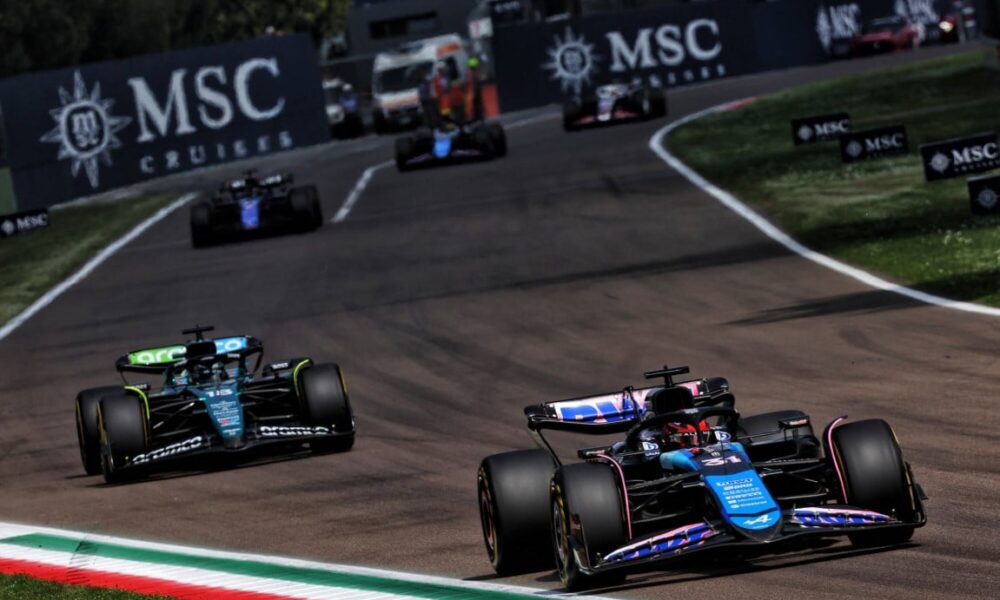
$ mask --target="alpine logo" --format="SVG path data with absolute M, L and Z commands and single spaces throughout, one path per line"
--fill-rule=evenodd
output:
M 771 516 L 769 513 L 765 513 L 765 514 L 753 519 L 748 519 L 743 521 L 743 526 L 765 525 L 771 522 Z
M 261 437 L 301 437 L 321 435 L 330 435 L 332 432 L 331 428 L 320 426 L 261 426 L 259 430 Z
M 132 465 L 139 465 L 144 464 L 180 454 L 186 453 L 201 448 L 204 443 L 204 437 L 198 436 L 157 449 L 144 454 L 137 455 L 132 461 Z
M 43 142 L 59 144 L 58 160 L 70 160 L 72 176 L 77 177 L 82 167 L 92 189 L 99 188 L 99 165 L 112 166 L 111 151 L 122 146 L 117 134 L 132 122 L 130 117 L 116 117 L 112 113 L 115 103 L 113 99 L 102 99 L 100 83 L 95 83 L 92 90 L 88 89 L 80 71 L 75 71 L 72 93 L 61 86 L 58 90 L 60 106 L 49 112 L 57 126 L 39 139 Z
M 920 148 L 923 161 L 926 181 L 934 181 L 983 172 L 1000 167 L 1000 150 L 995 132 L 922 145 Z

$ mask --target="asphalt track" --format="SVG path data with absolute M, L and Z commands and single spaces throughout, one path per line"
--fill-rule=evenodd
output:
M 750 598 L 995 598 L 1000 585 L 1000 424 L 996 406 L 1000 320 L 931 307 L 866 287 L 790 254 L 670 170 L 646 146 L 662 122 L 565 135 L 553 120 L 511 131 L 509 158 L 501 161 L 401 175 L 389 169 L 378 172 L 346 221 L 317 232 L 194 251 L 188 242 L 186 210 L 155 226 L 0 344 L 0 518 L 147 539 L 485 580 L 491 573 L 481 542 L 475 494 L 475 467 L 486 454 L 530 445 L 520 409 L 527 404 L 641 383 L 640 372 L 665 362 L 690 364 L 695 375 L 727 375 L 744 414 L 797 406 L 821 424 L 837 416 L 884 417 L 893 424 L 918 478 L 930 496 L 930 522 L 905 549 L 858 553 L 845 544 L 761 560 L 689 564 L 678 571 L 631 577 L 625 587 L 601 592 L 630 599 L 695 594 Z M 71 405 L 77 390 L 114 382 L 113 360 L 123 350 L 175 340 L 180 329 L 198 322 L 263 338 L 271 358 L 306 354 L 343 365 L 358 416 L 359 442 L 350 454 L 285 460 L 115 487 L 81 475 Z M 330 219 L 366 168 L 390 158 L 389 141 L 365 140 L 274 160 L 274 168 L 294 167 L 299 180 L 318 184 Z M 716 82 L 673 92 L 670 97 L 672 117 L 734 99 L 776 91 L 797 83 L 914 59 L 911 54 Z M 557 588 L 552 572 L 510 579 L 518 584 Z M 167 184 L 183 192 L 216 176 L 203 174 Z

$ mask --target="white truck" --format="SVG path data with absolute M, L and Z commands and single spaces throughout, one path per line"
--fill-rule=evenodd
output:
M 396 50 L 377 54 L 374 61 L 372 84 L 374 126 L 377 133 L 409 129 L 419 126 L 423 120 L 419 88 L 441 65 L 447 70 L 452 81 L 464 82 L 467 76 L 468 54 L 462 38 L 456 34 L 448 34 L 407 43 Z

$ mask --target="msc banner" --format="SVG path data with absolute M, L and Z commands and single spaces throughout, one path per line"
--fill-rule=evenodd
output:
M 0 105 L 6 118 L 9 160 L 20 209 L 40 208 L 159 176 L 323 142 L 329 139 L 316 56 L 310 38 L 302 35 L 220 45 L 28 75 L 0 82 Z
M 1000 167 L 1000 151 L 997 134 L 991 132 L 968 137 L 921 145 L 920 149 L 926 181 L 934 181 L 985 172 Z
M 501 95 L 501 107 L 505 111 L 553 103 L 610 80 L 641 77 L 653 84 L 665 87 L 712 80 L 749 72 L 753 61 L 745 50 L 751 45 L 748 8 L 742 4 L 716 2 L 600 14 L 576 20 L 497 28 L 494 35 L 498 89 Z

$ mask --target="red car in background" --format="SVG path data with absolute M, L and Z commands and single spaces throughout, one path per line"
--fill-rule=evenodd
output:
M 871 20 L 863 27 L 862 32 L 854 37 L 851 41 L 851 56 L 863 56 L 919 47 L 921 40 L 920 31 L 914 23 L 905 17 L 897 16 L 891 16 Z

